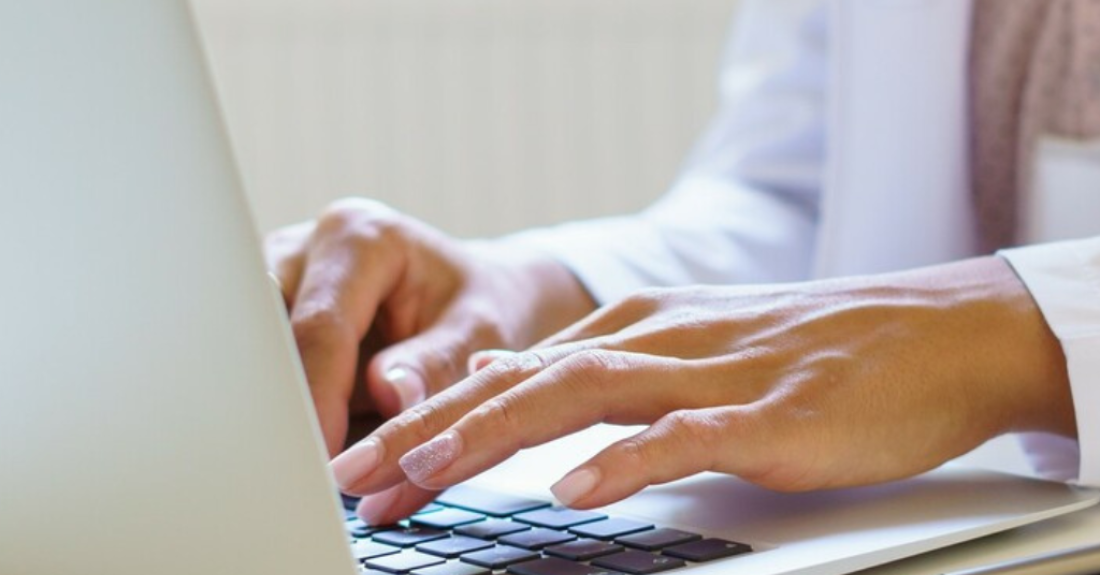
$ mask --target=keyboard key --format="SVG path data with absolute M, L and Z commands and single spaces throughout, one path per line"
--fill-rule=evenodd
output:
M 505 536 L 498 539 L 500 543 L 526 548 L 527 549 L 538 550 L 550 545 L 555 545 L 576 539 L 575 535 L 565 532 L 547 529 L 538 528 Z
M 402 553 L 369 559 L 363 564 L 367 567 L 390 573 L 401 574 L 417 569 L 444 563 L 443 558 L 407 550 Z
M 436 503 L 430 503 L 413 514 L 414 515 L 418 515 L 437 512 L 442 510 L 446 508 Z
M 373 531 L 372 529 L 359 519 L 354 519 L 345 522 L 345 528 L 348 534 L 353 537 L 362 539 L 368 537 Z
M 555 508 L 532 511 L 513 516 L 515 520 L 541 527 L 556 529 L 562 529 L 607 518 L 606 515 L 590 511 L 579 511 L 566 508 Z
M 451 529 L 457 526 L 485 520 L 486 516 L 478 513 L 457 509 L 444 508 L 440 510 L 422 515 L 415 515 L 410 518 L 410 522 L 414 524 L 423 525 L 440 529 Z
M 620 536 L 653 529 L 653 524 L 621 518 L 612 518 L 584 524 L 571 528 L 570 531 L 580 536 L 598 539 L 613 539 Z
M 705 562 L 746 553 L 753 551 L 750 545 L 715 538 L 711 538 L 677 545 L 663 549 L 663 554 L 688 560 L 694 562 Z
M 431 541 L 445 538 L 449 536 L 447 532 L 431 528 L 414 526 L 404 528 L 376 533 L 371 537 L 374 541 L 400 547 L 410 547 Z
M 463 555 L 461 561 L 489 568 L 495 570 L 504 568 L 517 563 L 538 559 L 540 555 L 536 552 L 516 547 L 502 545 L 498 545 L 492 548 Z
M 360 498 L 347 495 L 340 493 L 341 501 L 345 509 L 353 511 L 357 508 Z
M 355 538 L 362 539 L 368 537 L 374 533 L 394 528 L 394 526 L 387 526 L 377 527 L 368 525 L 357 517 L 345 522 L 345 528 L 348 534 Z
M 625 547 L 611 542 L 589 539 L 581 539 L 565 543 L 551 546 L 544 549 L 544 553 L 575 561 L 588 561 L 595 558 L 623 551 Z
M 437 502 L 447 506 L 460 508 L 497 517 L 503 517 L 550 506 L 549 502 L 490 491 L 467 486 L 459 485 L 449 489 L 437 498 Z
M 351 550 L 355 558 L 360 561 L 371 558 L 397 553 L 401 551 L 401 548 L 365 540 L 354 542 L 351 546 Z
M 658 528 L 656 529 L 615 538 L 616 543 L 648 551 L 655 551 L 673 545 L 701 540 L 702 536 L 697 534 L 670 528 Z
M 586 565 L 552 557 L 518 564 L 509 567 L 508 572 L 513 575 L 621 575 L 623 574 L 599 567 Z
M 458 562 L 449 562 L 442 565 L 434 566 L 412 571 L 412 575 L 491 575 L 492 571 L 487 568 L 471 564 Z
M 682 559 L 664 556 L 636 550 L 631 550 L 595 559 L 592 564 L 596 566 L 623 571 L 632 575 L 644 575 L 661 572 L 685 566 L 686 564 Z
M 489 540 L 497 539 L 498 537 L 531 529 L 529 525 L 501 519 L 489 519 L 485 521 L 459 526 L 454 531 L 458 534 Z
M 492 542 L 474 538 L 460 536 L 456 536 L 425 543 L 417 546 L 417 550 L 423 552 L 447 558 L 455 558 L 461 555 L 471 552 L 489 548 L 493 546 Z
M 390 575 L 389 573 L 375 569 L 371 569 L 361 566 L 357 572 L 358 575 Z

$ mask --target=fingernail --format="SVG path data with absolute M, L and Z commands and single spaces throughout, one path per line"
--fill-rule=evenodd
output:
M 343 453 L 333 459 L 330 465 L 333 475 L 340 489 L 345 490 L 349 489 L 376 469 L 383 459 L 384 449 L 381 443 L 376 438 L 368 438 L 354 445 Z
M 568 474 L 551 487 L 551 491 L 560 502 L 567 506 L 572 504 L 591 492 L 597 485 L 600 479 L 600 471 L 595 468 L 581 468 Z
M 426 397 L 426 387 L 417 375 L 405 367 L 393 367 L 385 372 L 384 377 L 390 384 L 399 398 L 401 410 L 404 411 L 424 401 Z
M 379 493 L 363 497 L 357 507 L 357 513 L 361 519 L 369 525 L 376 526 L 381 525 L 387 521 L 386 515 L 396 502 L 402 489 L 402 485 L 398 485 Z
M 515 352 L 504 350 L 482 350 L 472 354 L 468 360 L 468 373 L 473 374 L 479 371 L 493 362 L 497 360 L 510 355 L 514 355 Z
M 416 484 L 419 484 L 445 468 L 458 458 L 462 450 L 462 442 L 460 436 L 454 431 L 447 431 L 427 443 L 408 453 L 401 458 L 399 463 L 409 480 Z

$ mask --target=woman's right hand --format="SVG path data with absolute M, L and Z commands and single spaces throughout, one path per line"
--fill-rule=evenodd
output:
M 279 280 L 330 456 L 335 456 L 343 449 L 351 413 L 372 410 L 388 418 L 420 402 L 467 376 L 467 360 L 473 352 L 486 349 L 523 349 L 594 310 L 595 304 L 571 273 L 554 259 L 503 241 L 462 242 L 382 204 L 364 199 L 345 199 L 332 204 L 318 219 L 278 230 L 268 236 L 265 247 L 269 268 Z

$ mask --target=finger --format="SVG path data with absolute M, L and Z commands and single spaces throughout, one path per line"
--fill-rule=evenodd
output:
M 582 509 L 604 506 L 634 494 L 647 486 L 664 483 L 710 470 L 717 470 L 738 475 L 753 475 L 759 467 L 761 453 L 752 440 L 751 408 L 726 407 L 702 410 L 680 410 L 668 414 L 640 433 L 613 444 L 562 478 L 551 489 L 557 499 L 567 506 Z
M 660 292 L 653 290 L 646 290 L 630 296 L 616 303 L 602 307 L 579 321 L 536 344 L 533 348 L 538 349 L 553 347 L 567 343 L 585 340 L 614 334 L 654 313 L 659 307 L 661 300 Z
M 366 335 L 381 301 L 391 291 L 399 273 L 398 250 L 384 233 L 351 220 L 345 215 L 329 216 L 320 223 L 310 249 L 291 313 L 291 322 L 327 446 L 332 455 L 339 453 L 346 435 L 348 404 L 352 394 L 358 359 L 359 344 Z
M 381 492 L 363 497 L 357 507 L 357 513 L 368 525 L 377 526 L 390 525 L 416 512 L 432 501 L 438 496 L 439 492 L 425 490 L 407 482 L 402 482 L 395 486 Z
M 646 292 L 641 292 L 614 305 L 605 306 L 578 321 L 566 328 L 534 345 L 531 349 L 546 349 L 612 335 L 637 322 L 655 309 L 659 299 Z M 473 374 L 502 358 L 514 355 L 514 350 L 483 349 L 470 355 L 467 365 L 468 373 Z
M 376 406 L 381 414 L 391 417 L 418 404 L 469 375 L 465 362 L 473 350 L 500 344 L 499 332 L 468 318 L 461 308 L 444 315 L 437 323 L 418 335 L 384 349 L 373 358 L 368 366 L 366 379 Z
M 264 254 L 268 269 L 273 275 L 279 284 L 284 300 L 289 308 L 293 303 L 301 277 L 304 264 L 307 245 L 314 228 L 314 222 L 305 222 L 280 229 L 267 235 L 264 241 Z
M 487 367 L 497 360 L 514 355 L 518 352 L 508 350 L 480 350 L 470 355 L 467 361 L 467 367 L 468 373 L 473 374 Z
M 369 437 L 358 443 L 332 461 L 332 469 L 337 482 L 343 492 L 358 495 L 373 493 L 392 486 L 407 478 L 397 462 L 405 453 L 431 439 L 452 425 L 468 412 L 493 397 L 537 374 L 569 352 L 563 349 L 521 353 L 503 360 L 391 419 L 381 426 Z
M 698 399 L 684 394 L 684 385 L 691 383 L 690 370 L 679 361 L 655 356 L 596 350 L 589 350 L 572 355 L 525 382 L 481 405 L 439 436 L 401 458 L 400 463 L 410 481 L 425 488 L 442 489 L 461 482 L 509 458 L 521 449 L 538 445 L 602 422 L 629 424 L 652 422 L 672 410 L 695 406 Z

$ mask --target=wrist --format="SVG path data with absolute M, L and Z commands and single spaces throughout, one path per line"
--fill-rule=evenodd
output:
M 1010 431 L 1043 431 L 1075 438 L 1077 434 L 1075 417 L 1066 359 L 1061 343 L 1051 329 L 1029 290 L 1003 258 L 990 256 L 988 265 L 995 270 L 995 282 L 1004 299 L 1004 308 L 1014 327 L 1012 331 L 1004 330 L 1005 357 L 1010 364 L 1009 370 L 1017 374 L 1015 385 L 1021 390 L 1017 422 Z
M 969 374 L 990 408 L 996 407 L 999 415 L 996 433 L 1043 431 L 1070 437 L 1076 437 L 1076 426 L 1065 358 L 1060 342 L 1051 330 L 1029 291 L 1004 259 L 990 256 L 937 268 L 945 273 L 935 273 L 930 279 L 948 290 L 949 307 L 958 320 L 951 325 L 957 333 L 951 339 L 961 349 L 970 349 L 973 353 L 954 353 L 961 374 Z

